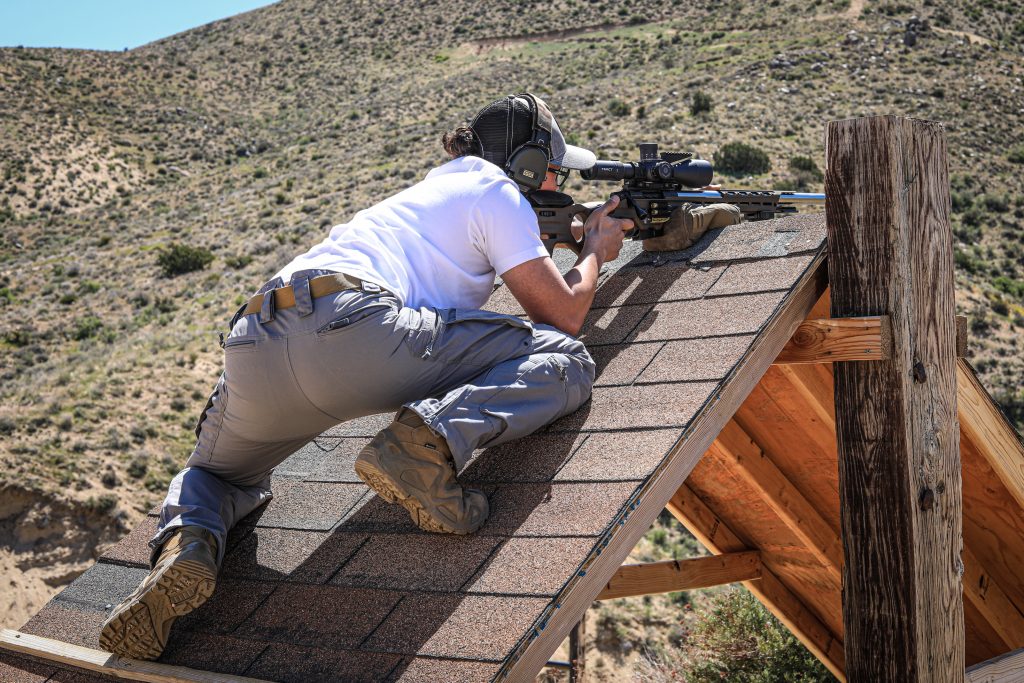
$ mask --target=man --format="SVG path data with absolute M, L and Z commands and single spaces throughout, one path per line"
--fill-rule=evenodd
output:
M 172 480 L 151 547 L 153 570 L 138 589 L 113 611 L 101 630 L 101 647 L 124 656 L 149 660 L 160 656 L 174 620 L 201 605 L 212 593 L 230 527 L 270 498 L 270 473 L 283 459 L 333 425 L 361 416 L 399 410 L 394 420 L 360 452 L 355 472 L 384 500 L 403 505 L 420 528 L 434 532 L 471 534 L 485 522 L 490 508 L 483 492 L 461 488 L 455 475 L 476 450 L 524 436 L 576 409 L 590 397 L 595 365 L 577 335 L 592 302 L 601 265 L 617 257 L 631 222 L 609 217 L 617 199 L 592 212 L 585 223 L 585 245 L 574 267 L 562 277 L 541 243 L 536 217 L 524 193 L 556 187 L 558 176 L 594 165 L 594 154 L 567 144 L 544 102 L 528 93 L 497 100 L 480 111 L 471 124 L 443 137 L 452 160 L 428 173 L 425 179 L 333 228 L 326 239 L 287 265 L 240 310 L 224 343 L 225 370 L 199 421 L 196 446 L 184 469 Z M 531 320 L 481 311 L 499 275 Z

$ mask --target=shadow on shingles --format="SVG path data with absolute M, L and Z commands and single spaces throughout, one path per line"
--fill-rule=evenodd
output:
M 246 665 L 246 674 L 286 681 L 331 680 L 331 672 L 385 662 L 388 671 L 376 670 L 373 680 L 395 679 L 413 664 L 412 658 L 421 651 L 438 656 L 459 654 L 458 646 L 446 653 L 445 642 L 456 638 L 448 622 L 456 611 L 481 610 L 486 597 L 466 592 L 501 547 L 551 495 L 551 481 L 580 443 L 572 434 L 538 434 L 479 452 L 461 474 L 459 480 L 501 500 L 480 532 L 467 536 L 431 534 L 416 529 L 405 509 L 369 493 L 287 573 L 256 565 L 264 532 L 309 533 L 272 529 L 254 530 L 266 505 L 241 521 L 231 535 L 236 539 L 228 559 L 233 571 L 226 573 L 222 598 L 215 593 L 209 604 L 181 620 L 164 659 L 169 661 L 189 653 L 177 651 L 195 639 L 189 633 L 213 633 L 240 642 L 271 643 L 265 654 Z M 310 662 L 309 646 L 331 652 L 330 672 Z M 482 658 L 498 661 L 508 654 L 503 650 Z M 261 548 L 281 556 L 296 549 Z M 501 623 L 503 615 L 474 615 Z M 357 628 L 338 624 L 357 624 L 365 631 L 354 637 Z M 239 570 L 257 580 L 237 579 Z

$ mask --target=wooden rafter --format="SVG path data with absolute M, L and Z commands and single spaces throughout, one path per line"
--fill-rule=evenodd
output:
M 709 451 L 714 456 L 728 463 L 729 470 L 740 476 L 776 514 L 784 524 L 824 566 L 836 584 L 841 586 L 842 548 L 840 536 L 824 518 L 774 463 L 769 454 L 750 437 L 735 420 L 731 420 L 723 429 Z
M 707 557 L 624 565 L 615 574 L 596 599 L 605 600 L 703 588 L 757 579 L 763 574 L 759 551 L 742 552 L 721 554 Z
M 832 319 L 809 319 L 804 321 L 776 359 L 775 364 L 796 364 L 829 362 L 847 360 L 877 360 L 888 358 L 891 353 L 891 324 L 888 316 L 867 316 L 854 318 Z
M 995 580 L 984 568 L 980 560 L 965 545 L 962 557 L 965 568 L 963 577 L 964 595 L 1009 647 L 1024 645 L 1024 616 Z
M 762 568 L 762 575 L 760 579 L 742 582 L 745 586 L 840 680 L 845 681 L 843 644 L 815 614 L 767 568 Z M 723 522 L 685 482 L 672 498 L 666 508 L 706 547 L 714 553 L 734 553 L 749 550 L 745 543 Z
M 127 659 L 102 651 L 3 628 L 0 632 L 0 648 L 37 658 L 124 679 L 154 683 L 267 683 L 258 679 L 199 670 L 155 662 Z
M 1024 509 L 1024 446 L 1011 425 L 1007 422 L 980 383 L 970 366 L 961 359 L 957 364 L 957 403 L 962 434 L 972 442 L 1020 507 Z

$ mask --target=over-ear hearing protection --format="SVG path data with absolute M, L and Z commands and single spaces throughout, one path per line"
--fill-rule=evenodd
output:
M 519 96 L 530 103 L 532 128 L 531 140 L 522 144 L 511 153 L 505 165 L 505 172 L 526 190 L 538 190 L 546 177 L 551 150 L 551 128 L 552 116 L 545 103 L 528 92 L 509 97 L 511 100 Z

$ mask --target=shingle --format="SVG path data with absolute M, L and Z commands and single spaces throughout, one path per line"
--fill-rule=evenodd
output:
M 592 399 L 579 410 L 555 422 L 549 427 L 549 431 L 612 430 L 637 428 L 684 427 L 717 387 L 715 383 L 686 383 L 619 387 L 599 387 L 594 389 Z
M 4 651 L 0 651 L 0 680 L 4 683 L 44 683 L 57 670 L 54 666 L 32 659 L 20 657 Z
M 731 264 L 707 294 L 713 296 L 743 293 L 750 293 L 791 288 L 813 259 L 813 253 L 802 256 L 763 260 L 752 262 Z
M 19 629 L 23 632 L 45 637 L 76 645 L 94 648 L 98 647 L 99 634 L 103 623 L 106 619 L 108 612 L 94 607 L 87 607 L 68 601 L 52 600 Z
M 233 633 L 237 637 L 250 638 L 316 647 L 339 648 L 355 648 L 386 618 L 401 597 L 402 593 L 365 589 L 355 589 L 331 586 L 313 586 L 297 584 L 280 584 L 269 598 Z
M 326 454 L 325 450 L 314 441 L 311 441 L 296 451 L 274 468 L 274 477 L 282 477 L 303 478 L 319 467 Z
M 357 503 L 336 530 L 351 533 L 415 533 L 419 531 L 418 527 L 412 522 L 409 514 L 401 505 L 388 503 L 375 495 L 369 495 Z
M 782 292 L 716 298 L 658 304 L 639 325 L 630 341 L 651 341 L 696 338 L 757 332 L 786 295 Z
M 328 530 L 338 523 L 342 518 L 367 491 L 366 487 L 361 485 L 295 481 L 283 479 L 274 482 L 273 487 L 274 495 L 258 522 L 258 526 L 313 530 Z
M 588 349 L 597 366 L 597 376 L 594 386 L 611 386 L 631 384 L 652 359 L 661 347 L 663 343 L 658 342 L 649 344 L 625 344 L 593 347 Z
M 733 337 L 721 337 L 668 342 L 642 373 L 636 382 L 641 384 L 679 381 L 718 380 L 724 378 L 748 349 L 753 341 L 755 335 L 742 335 Z
M 675 429 L 601 433 L 591 434 L 583 445 L 557 474 L 556 481 L 611 481 L 640 480 L 650 475 L 679 437 L 679 430 Z
M 332 581 L 333 584 L 410 590 L 455 591 L 470 578 L 498 544 L 497 539 L 473 535 L 465 536 L 422 534 L 375 535 L 370 538 Z
M 281 644 L 271 644 L 244 675 L 284 683 L 374 683 L 386 679 L 401 661 L 401 657 L 389 654 L 343 650 L 326 650 L 318 648 Z
M 100 556 L 99 561 L 138 567 L 149 568 L 149 559 L 151 551 L 147 544 L 155 534 L 157 529 L 158 519 L 147 515 L 132 530 L 129 534 L 107 550 Z
M 222 575 L 229 577 L 311 583 L 323 583 L 333 575 L 341 565 L 353 555 L 366 538 L 364 534 L 328 533 L 268 528 L 257 528 L 225 559 Z
M 327 437 L 372 437 L 391 423 L 394 417 L 394 413 L 386 413 L 359 418 L 342 423 L 326 431 L 322 436 Z
M 176 629 L 206 633 L 227 634 L 232 632 L 252 614 L 275 588 L 275 583 L 233 579 L 228 577 L 218 578 L 215 590 L 210 599 L 199 608 L 179 619 L 175 624 Z
M 112 676 L 108 676 L 89 673 L 79 670 L 75 671 L 63 670 L 58 669 L 47 683 L 109 683 L 120 679 Z
M 588 346 L 600 344 L 612 344 L 622 342 L 651 308 L 650 304 L 638 306 L 624 306 L 616 308 L 591 310 L 587 315 L 578 338 Z
M 173 629 L 160 659 L 161 663 L 220 673 L 235 674 L 246 670 L 256 659 L 267 646 L 266 643 L 219 635 L 190 633 Z
M 506 541 L 484 565 L 465 590 L 471 593 L 488 593 L 514 595 L 554 596 L 572 574 L 572 568 L 579 565 L 594 546 L 595 538 L 512 538 Z
M 706 247 L 690 255 L 691 263 L 695 263 L 748 259 L 761 259 L 784 256 L 817 249 L 825 238 L 824 218 L 823 214 L 799 214 L 769 221 L 747 222 L 718 231 L 708 231 L 712 236 Z M 703 241 L 694 247 L 703 247 Z
M 148 569 L 125 567 L 111 564 L 102 563 L 93 565 L 67 587 L 57 596 L 56 600 L 72 602 L 78 605 L 98 610 L 103 610 L 119 603 L 133 591 L 149 573 Z
M 362 645 L 362 649 L 373 650 L 412 655 L 418 653 L 424 645 L 445 623 L 458 608 L 466 598 L 464 594 L 416 593 L 407 593 L 391 613 Z
M 319 439 L 314 442 L 326 451 L 318 466 L 306 476 L 306 481 L 344 482 L 355 483 L 362 483 L 354 471 L 354 462 L 360 451 L 370 440 L 364 437 L 346 438 Z
M 699 269 L 684 263 L 669 263 L 658 267 L 650 266 L 623 269 L 603 284 L 595 296 L 594 307 L 619 306 L 629 304 L 647 304 L 662 301 L 701 298 L 721 274 L 723 268 Z
M 541 482 L 550 480 L 583 440 L 582 435 L 563 433 L 559 434 L 534 434 L 479 452 L 458 477 L 464 485 L 479 482 Z
M 635 482 L 615 482 L 611 483 L 596 483 L 510 484 L 501 486 L 491 499 L 491 516 L 479 533 L 491 535 L 520 536 L 595 536 L 601 534 L 637 486 Z
M 549 604 L 547 599 L 481 596 L 467 596 L 419 650 L 419 655 L 500 661 L 505 658 L 529 627 Z
M 392 672 L 390 680 L 405 683 L 439 683 L 443 682 L 474 683 L 483 683 L 491 681 L 500 668 L 500 664 L 460 660 L 440 659 L 421 657 L 415 657 L 410 660 L 401 664 Z

